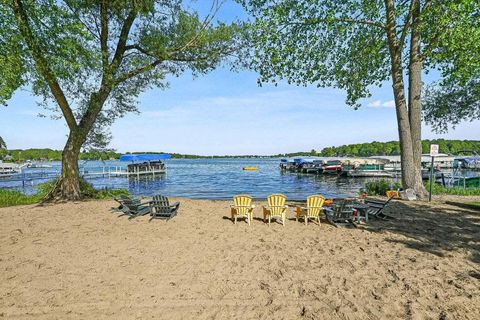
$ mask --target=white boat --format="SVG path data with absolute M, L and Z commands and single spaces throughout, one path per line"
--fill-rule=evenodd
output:
M 393 177 L 395 176 L 391 173 L 386 171 L 368 170 L 363 170 L 359 169 L 361 170 L 353 170 L 348 172 L 346 176 L 353 177 Z
M 29 168 L 52 168 L 52 166 L 51 165 L 43 164 L 34 163 L 30 163 L 26 166 Z
M 0 175 L 8 175 L 20 173 L 22 168 L 22 165 L 17 164 L 13 163 L 5 163 L 1 162 L 0 165 Z

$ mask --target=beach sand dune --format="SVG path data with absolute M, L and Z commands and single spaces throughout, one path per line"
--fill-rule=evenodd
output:
M 372 221 L 369 225 L 356 228 L 336 228 L 325 223 L 320 225 L 296 223 L 291 208 L 285 228 L 276 222 L 269 227 L 260 220 L 261 212 L 257 207 L 255 220 L 250 227 L 242 221 L 235 225 L 229 220 L 229 203 L 225 201 L 174 199 L 182 202 L 178 216 L 168 222 L 160 220 L 149 222 L 147 217 L 130 220 L 111 212 L 112 201 L 96 201 L 42 206 L 25 206 L 0 209 L 0 318 L 19 319 L 254 319 L 480 319 L 480 216 L 471 211 L 441 204 L 429 205 L 422 203 L 394 203 L 390 212 L 400 218 L 394 221 Z

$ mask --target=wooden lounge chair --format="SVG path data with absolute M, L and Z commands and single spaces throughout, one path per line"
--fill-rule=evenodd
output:
M 308 219 L 312 219 L 317 220 L 320 225 L 320 215 L 323 210 L 323 205 L 325 201 L 325 197 L 318 195 L 312 195 L 307 198 L 307 206 L 303 207 L 297 206 L 296 209 L 296 222 L 299 218 L 303 217 L 306 225 L 308 224 Z
M 125 205 L 140 204 L 141 201 L 140 198 L 128 196 L 123 196 L 118 198 L 114 197 L 113 199 L 120 205 L 116 208 L 112 208 L 112 209 L 116 209 L 117 211 L 124 212 Z
M 268 216 L 268 224 L 270 225 L 272 217 L 277 217 L 282 219 L 283 226 L 285 226 L 286 216 L 286 212 L 288 207 L 289 206 L 285 205 L 286 200 L 286 196 L 282 194 L 272 194 L 267 197 L 268 207 L 263 206 L 263 211 L 264 223 Z
M 255 207 L 252 203 L 252 197 L 248 195 L 237 195 L 233 197 L 234 204 L 230 206 L 231 208 L 231 213 L 232 221 L 236 224 L 238 217 L 245 217 L 248 224 L 250 225 L 253 218 L 253 211 Z
M 383 211 L 390 203 L 392 201 L 393 197 L 389 197 L 387 201 L 383 201 L 369 198 L 365 199 L 365 204 L 369 206 L 367 210 L 369 215 L 379 219 L 394 219 L 394 217 L 384 214 Z
M 326 217 L 327 221 L 336 227 L 340 224 L 346 224 L 344 223 L 355 225 L 353 222 L 355 218 L 353 214 L 353 204 L 354 200 L 350 199 L 345 199 L 336 204 L 334 201 L 332 208 L 325 208 L 326 212 Z
M 150 206 L 149 202 L 145 203 L 141 203 L 135 201 L 130 203 L 128 202 L 124 202 L 121 210 L 123 214 L 119 216 L 128 215 L 130 220 L 131 219 L 151 213 L 150 212 Z
M 149 201 L 151 218 L 150 220 L 155 219 L 164 219 L 168 220 L 174 217 L 177 213 L 180 204 L 181 203 L 177 202 L 173 204 L 170 204 L 168 198 L 164 196 L 160 195 L 155 195 L 150 203 Z

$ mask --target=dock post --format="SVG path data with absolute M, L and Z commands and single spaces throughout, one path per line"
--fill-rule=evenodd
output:
M 429 197 L 429 202 L 431 202 L 432 196 L 432 191 L 434 175 L 434 167 L 433 169 L 434 163 L 434 156 L 431 156 L 431 163 L 430 172 L 430 176 Z

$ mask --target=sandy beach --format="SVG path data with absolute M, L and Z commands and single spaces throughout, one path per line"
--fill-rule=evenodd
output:
M 289 210 L 289 220 L 284 227 L 277 223 L 268 226 L 262 222 L 260 207 L 255 210 L 256 219 L 249 227 L 243 220 L 235 226 L 229 219 L 229 201 L 173 199 L 182 202 L 178 216 L 168 222 L 160 220 L 149 222 L 148 216 L 130 220 L 111 211 L 114 201 L 94 201 L 44 206 L 20 206 L 0 209 L 0 318 L 11 319 L 327 319 L 480 319 L 480 213 L 440 203 L 438 204 L 395 202 L 388 212 L 398 218 L 392 221 L 371 220 L 369 224 L 353 228 L 336 228 L 326 223 L 305 225 L 294 221 L 294 208 Z

